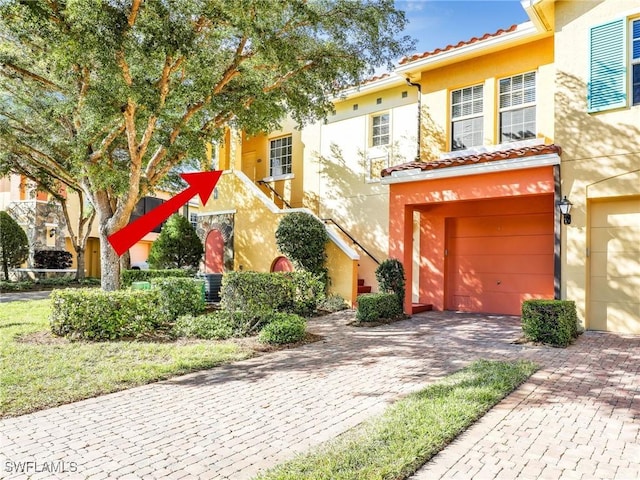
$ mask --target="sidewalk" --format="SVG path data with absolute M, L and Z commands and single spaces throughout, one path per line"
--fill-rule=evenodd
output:
M 0 422 L 0 477 L 26 478 L 15 473 L 17 462 L 33 462 L 40 468 L 46 463 L 65 468 L 66 473 L 35 472 L 34 463 L 30 464 L 31 478 L 171 478 L 198 479 L 217 478 L 246 479 L 352 427 L 383 410 L 390 402 L 480 358 L 505 359 L 529 358 L 544 366 L 528 383 L 504 401 L 424 467 L 415 478 L 600 478 L 633 478 L 640 469 L 640 337 L 586 333 L 568 350 L 510 344 L 520 333 L 518 318 L 431 312 L 417 315 L 409 320 L 375 328 L 346 327 L 353 314 L 337 314 L 309 321 L 310 331 L 325 336 L 323 341 L 246 360 L 241 362 Z

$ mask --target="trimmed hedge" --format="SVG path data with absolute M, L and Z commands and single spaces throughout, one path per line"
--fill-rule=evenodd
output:
M 306 321 L 301 317 L 295 314 L 279 313 L 275 312 L 268 317 L 268 322 L 260 332 L 259 336 L 259 340 L 264 343 L 281 345 L 298 342 L 304 338 L 306 331 Z
M 71 267 L 72 263 L 72 253 L 62 250 L 37 250 L 34 254 L 34 268 L 51 269 L 67 269 Z
M 160 290 L 107 292 L 99 289 L 65 289 L 51 292 L 51 307 L 50 322 L 52 333 L 59 336 L 64 336 L 76 340 L 115 340 L 123 338 L 133 338 L 152 333 L 158 328 L 167 326 L 168 320 L 158 307 L 161 294 Z
M 358 307 L 356 313 L 356 320 L 363 322 L 373 322 L 382 319 L 395 319 L 403 316 L 403 311 L 398 302 L 397 295 L 393 293 L 374 293 L 370 294 L 364 294 L 357 297 Z
M 132 269 L 130 270 L 123 270 L 121 273 L 121 288 L 128 288 L 133 282 L 144 281 L 151 281 L 152 279 L 159 278 L 175 277 L 188 278 L 195 276 L 195 271 L 192 269 L 186 269 L 144 270 Z
M 558 300 L 541 300 L 537 299 L 524 301 L 522 305 L 522 315 L 521 319 L 524 336 L 529 340 L 566 348 L 578 335 L 578 320 L 574 301 Z
M 173 328 L 173 334 L 177 337 L 190 337 L 204 339 L 219 339 L 221 340 L 236 336 L 242 336 L 246 335 L 246 325 L 243 323 L 242 314 L 223 311 L 217 311 L 209 314 L 196 316 L 190 315 L 181 316 L 176 322 Z
M 309 272 L 278 272 L 270 273 L 248 272 L 229 272 L 223 278 L 221 293 L 221 306 L 228 311 L 240 311 L 251 317 L 260 317 L 272 312 L 281 312 L 294 313 L 304 316 L 312 314 L 316 309 L 319 301 L 323 299 L 324 285 L 319 279 Z
M 160 300 L 157 306 L 161 314 L 165 316 L 171 321 L 175 321 L 179 317 L 183 315 L 200 313 L 205 309 L 205 303 L 203 293 L 203 285 L 204 281 L 190 278 L 167 277 L 169 278 L 158 278 L 152 279 L 151 283 L 152 289 L 157 289 L 160 293 Z

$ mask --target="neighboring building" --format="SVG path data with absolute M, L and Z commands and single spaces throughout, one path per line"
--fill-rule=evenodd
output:
M 71 242 L 62 208 L 49 194 L 38 190 L 36 184 L 20 175 L 11 174 L 0 178 L 0 210 L 7 211 L 27 233 L 30 249 L 30 256 L 25 266 L 33 267 L 33 253 L 38 250 L 65 250 L 73 254 L 72 268 L 76 268 L 76 255 Z M 100 277 L 100 245 L 97 227 L 97 220 L 94 221 L 85 250 L 85 272 L 88 277 Z M 152 243 L 161 230 L 158 228 L 146 235 L 130 249 L 131 265 L 146 263 Z M 133 220 L 169 198 L 171 194 L 159 191 L 158 197 L 145 197 L 139 201 L 132 216 Z M 71 221 L 76 222 L 80 212 L 77 195 L 68 195 L 67 204 Z M 195 197 L 183 208 L 182 213 L 189 216 L 191 221 L 195 223 L 199 205 Z M 75 223 L 71 227 L 78 228 Z
M 588 329 L 640 333 L 640 3 L 636 0 L 604 0 L 606 1 L 555 2 L 555 49 L 556 63 L 555 114 L 555 141 L 562 146 L 562 193 L 573 205 L 570 225 L 563 226 L 562 251 L 562 297 L 576 301 L 580 318 Z

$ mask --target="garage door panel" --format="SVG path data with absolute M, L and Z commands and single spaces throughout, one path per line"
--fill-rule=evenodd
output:
M 546 235 L 537 235 L 481 238 L 477 237 L 460 237 L 453 239 L 453 249 L 456 255 L 462 256 L 473 255 L 480 255 L 493 256 L 497 258 L 502 255 L 512 255 L 523 254 L 527 255 L 536 254 L 547 254 L 553 250 L 553 234 Z
M 482 238 L 495 236 L 497 237 L 544 234 L 548 233 L 548 214 L 531 214 L 522 216 L 503 216 L 473 217 L 456 219 L 456 226 L 454 230 L 450 232 L 452 237 L 480 237 Z
M 520 315 L 522 299 L 537 298 L 554 298 L 554 244 L 553 211 L 541 214 L 537 213 L 531 214 L 450 219 L 447 225 L 447 244 L 449 254 L 447 260 L 447 308 L 459 310 Z
M 591 275 L 595 277 L 632 277 L 637 276 L 640 271 L 640 254 L 635 252 L 613 252 L 609 254 L 601 252 L 591 252 Z
M 486 255 L 476 255 L 456 256 L 452 258 L 452 263 L 455 271 L 476 272 L 480 273 L 503 272 L 507 274 L 513 273 L 520 274 L 548 274 L 553 275 L 553 254 L 510 255 L 506 254 L 500 256 L 499 261 L 496 261 L 496 256 Z
M 636 303 L 622 302 L 610 302 L 592 301 L 590 315 L 589 329 L 625 333 L 640 334 L 640 324 L 637 320 L 640 316 L 640 304 Z
M 640 276 L 624 277 L 602 277 L 592 276 L 591 283 L 591 299 L 595 301 L 623 301 L 631 303 L 638 303 L 640 296 Z
M 640 224 L 640 214 L 639 210 L 640 200 L 627 200 L 625 201 L 618 201 L 602 203 L 594 203 L 591 218 L 591 226 L 596 228 L 601 227 L 632 227 Z
M 589 208 L 590 230 L 590 276 L 588 328 L 598 330 L 632 333 L 640 333 L 640 196 L 629 199 L 592 203 Z
M 490 292 L 503 293 L 517 293 L 526 291 L 537 296 L 549 296 L 553 297 L 553 274 L 547 275 L 528 275 L 524 276 L 519 274 L 491 274 L 460 272 L 453 276 L 455 285 L 453 290 L 454 294 L 463 295 L 471 295 L 486 294 Z
M 640 237 L 640 219 L 639 224 L 633 226 L 609 228 L 592 228 L 591 233 L 591 250 L 595 252 L 631 252 L 640 253 L 640 242 L 637 241 Z

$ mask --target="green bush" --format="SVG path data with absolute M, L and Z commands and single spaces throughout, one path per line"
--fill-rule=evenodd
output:
M 275 311 L 292 312 L 295 305 L 295 291 L 293 283 L 282 273 L 236 272 L 229 272 L 223 276 L 221 291 L 221 307 L 229 312 L 238 311 L 253 315 L 260 315 Z
M 317 309 L 328 312 L 335 312 L 344 310 L 349 308 L 349 307 L 345 299 L 341 296 L 337 294 L 331 294 L 320 302 L 318 304 Z
M 34 254 L 34 268 L 55 269 L 67 269 L 71 267 L 72 263 L 72 253 L 62 250 L 37 250 Z
M 325 246 L 329 239 L 325 226 L 321 221 L 309 213 L 301 212 L 292 212 L 283 217 L 275 233 L 277 246 L 282 253 L 286 256 L 299 268 L 312 273 L 320 279 L 326 287 L 328 283 Z
M 556 346 L 564 347 L 570 344 L 574 338 L 578 336 L 578 322 L 575 304 L 573 301 L 555 300 L 528 300 L 523 302 L 522 307 L 522 317 L 521 317 L 523 332 L 526 338 L 530 340 Z
M 178 214 L 173 214 L 166 222 L 163 226 L 158 238 L 153 243 L 149 255 L 148 262 L 154 268 L 179 268 L 190 267 L 197 268 L 202 258 L 204 251 L 202 243 L 197 234 L 195 229 L 185 216 Z
M 277 313 L 273 313 L 268 316 L 267 323 L 260 332 L 259 336 L 259 340 L 264 343 L 279 345 L 298 342 L 304 338 L 306 330 L 306 321 L 301 317 L 295 314 Z
M 152 333 L 159 328 L 168 327 L 168 318 L 162 314 L 158 306 L 160 299 L 160 290 L 136 291 L 121 291 L 109 292 L 98 289 L 67 289 L 53 291 L 51 295 L 51 303 L 50 326 L 53 334 L 74 339 L 97 340 L 114 340 L 124 338 L 133 338 Z
M 325 299 L 325 284 L 319 277 L 314 274 L 304 271 L 288 272 L 282 274 L 292 282 L 294 287 L 294 301 L 293 312 L 303 317 L 307 317 L 313 314 L 317 309 L 319 303 Z
M 132 269 L 130 270 L 123 270 L 121 274 L 121 288 L 128 288 L 133 282 L 144 281 L 150 281 L 155 278 L 178 277 L 184 278 L 195 277 L 195 270 L 191 269 L 176 269 L 156 270 L 152 269 L 148 270 L 142 270 Z
M 242 336 L 246 335 L 246 326 L 243 322 L 242 315 L 236 313 L 221 311 L 217 311 L 212 313 L 198 316 L 186 315 L 179 317 L 173 328 L 174 335 L 178 337 L 191 337 L 205 339 L 225 339 L 236 336 Z
M 168 278 L 158 278 L 152 279 L 151 283 L 152 289 L 157 289 L 160 293 L 160 300 L 157 306 L 162 314 L 172 321 L 183 315 L 192 314 L 196 314 L 203 311 L 205 307 L 204 297 L 202 292 L 203 288 L 203 281 L 190 278 L 166 277 Z
M 0 265 L 4 274 L 4 280 L 9 281 L 9 268 L 18 267 L 27 260 L 29 253 L 29 246 L 27 236 L 24 230 L 20 226 L 10 215 L 3 211 L 0 211 Z
M 375 293 L 359 295 L 357 300 L 358 304 L 356 315 L 356 320 L 363 322 L 372 322 L 383 319 L 395 319 L 403 316 L 403 311 L 398 303 L 396 295 L 391 293 Z
M 405 287 L 406 283 L 405 278 L 404 268 L 401 262 L 396 259 L 387 259 L 380 264 L 376 270 L 375 274 L 380 287 L 380 291 L 384 293 L 391 293 L 395 294 L 401 310 L 404 311 L 404 307 Z

